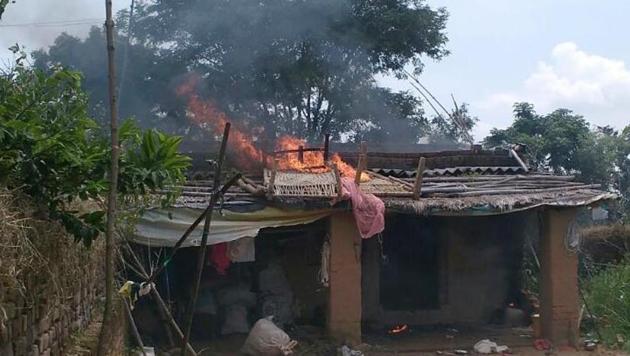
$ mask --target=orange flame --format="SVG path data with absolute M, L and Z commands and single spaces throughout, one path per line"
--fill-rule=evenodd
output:
M 409 329 L 407 324 L 400 324 L 402 325 L 397 325 L 392 328 L 388 331 L 388 334 L 393 335 L 400 334 L 405 332 Z
M 178 96 L 185 96 L 188 100 L 188 113 L 191 120 L 201 127 L 208 129 L 216 135 L 222 134 L 225 126 L 229 120 L 226 114 L 218 109 L 211 101 L 200 99 L 196 92 L 196 87 L 198 83 L 198 78 L 192 76 L 188 81 L 178 87 L 176 91 Z M 253 145 L 253 138 L 233 126 L 230 131 L 229 141 L 232 145 L 235 152 L 239 152 L 236 156 L 236 162 L 238 166 L 247 169 L 253 169 L 261 162 L 262 152 Z
M 210 100 L 203 100 L 195 93 L 199 81 L 198 77 L 192 76 L 177 88 L 176 94 L 187 98 L 188 113 L 191 120 L 201 127 L 208 129 L 216 135 L 222 134 L 224 127 L 229 120 L 226 114 L 218 109 Z M 247 169 L 254 169 L 262 163 L 263 152 L 254 146 L 254 138 L 232 126 L 229 141 L 236 156 L 236 162 L 238 166 Z M 289 153 L 278 155 L 278 164 L 277 169 L 316 172 L 324 172 L 329 171 L 329 167 L 324 163 L 323 151 L 304 151 L 301 156 L 297 153 Z M 277 151 L 297 150 L 301 147 L 306 147 L 306 141 L 289 135 L 284 135 L 277 140 L 276 147 Z M 356 170 L 341 159 L 339 155 L 335 153 L 330 157 L 330 161 L 338 167 L 341 176 L 355 178 Z M 362 172 L 361 181 L 369 181 L 369 176 Z
M 329 169 L 325 164 L 322 151 L 303 151 L 301 161 L 298 153 L 290 153 L 284 154 L 278 162 L 278 169 L 283 170 L 310 171 L 311 172 L 327 172 Z M 306 141 L 289 135 L 284 135 L 277 140 L 276 147 L 277 151 L 297 150 L 306 147 Z M 356 170 L 351 166 L 342 160 L 339 154 L 335 153 L 330 157 L 330 161 L 336 165 L 339 171 L 341 176 L 346 177 L 354 178 L 356 174 Z M 361 173 L 361 182 L 369 181 L 369 176 L 365 173 Z

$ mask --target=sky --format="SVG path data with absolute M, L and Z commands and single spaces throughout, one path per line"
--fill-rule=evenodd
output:
M 583 116 L 594 125 L 610 125 L 619 129 L 630 124 L 630 49 L 626 42 L 630 27 L 627 15 L 630 11 L 630 1 L 618 0 L 587 1 L 581 0 L 426 0 L 433 7 L 446 7 L 450 14 L 447 29 L 449 40 L 447 47 L 452 53 L 440 61 L 427 60 L 423 74 L 418 78 L 446 106 L 451 106 L 451 93 L 459 103 L 469 103 L 470 112 L 479 119 L 473 133 L 476 140 L 481 140 L 494 128 L 505 128 L 511 123 L 513 102 L 526 101 L 533 103 L 539 113 L 546 113 L 557 108 L 568 108 Z M 0 23 L 0 61 L 6 63 L 11 57 L 8 47 L 17 42 L 30 50 L 48 46 L 61 31 L 80 36 L 86 35 L 91 24 L 102 24 L 104 17 L 104 0 L 18 0 L 9 5 Z M 381 76 L 379 82 L 398 90 L 414 90 L 407 82 Z M 131 0 L 113 0 L 115 10 L 128 7 Z

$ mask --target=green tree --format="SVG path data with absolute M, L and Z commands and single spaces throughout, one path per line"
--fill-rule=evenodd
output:
M 398 93 L 379 87 L 374 78 L 378 73 L 404 76 L 403 67 L 411 63 L 419 73 L 424 59 L 439 59 L 447 54 L 445 28 L 447 14 L 444 9 L 432 9 L 421 0 L 368 1 L 350 0 L 320 0 L 314 1 L 266 0 L 253 2 L 248 0 L 177 1 L 152 0 L 141 4 L 136 11 L 130 48 L 125 93 L 133 98 L 121 100 L 120 113 L 143 117 L 143 126 L 158 127 L 193 134 L 185 117 L 184 101 L 173 96 L 176 79 L 191 71 L 203 77 L 202 94 L 209 97 L 242 128 L 263 128 L 263 135 L 270 139 L 286 133 L 317 140 L 327 131 L 337 138 L 348 135 L 355 138 L 383 136 L 413 142 L 428 132 L 429 122 L 425 119 L 418 99 L 408 93 Z M 85 42 L 62 35 L 48 52 L 39 51 L 35 56 L 37 66 L 44 68 L 53 63 L 64 63 L 103 83 L 106 78 L 101 58 L 91 58 L 90 47 L 103 44 L 101 31 L 95 28 Z M 86 82 L 86 88 L 95 104 L 105 97 L 104 86 Z M 119 28 L 125 28 L 129 17 L 125 11 L 118 15 Z M 126 42 L 126 32 L 118 35 L 118 42 Z
M 99 201 L 108 188 L 106 175 L 109 165 L 109 146 L 107 137 L 103 136 L 96 122 L 89 117 L 87 110 L 87 96 L 81 88 L 81 74 L 58 67 L 47 73 L 27 66 L 20 60 L 13 69 L 0 76 L 0 181 L 7 186 L 20 189 L 40 204 L 40 209 L 53 219 L 60 221 L 75 238 L 88 244 L 102 232 L 104 212 L 100 209 L 83 215 L 73 209 L 73 203 L 83 200 Z M 183 172 L 188 165 L 188 158 L 177 153 L 181 138 L 163 134 L 155 130 L 142 131 L 129 121 L 120 128 L 122 151 L 120 163 L 120 193 L 122 198 L 133 198 L 181 182 L 184 178 Z
M 576 174 L 583 181 L 601 184 L 604 188 L 620 193 L 626 216 L 630 211 L 630 137 L 630 125 L 619 132 L 608 126 L 591 128 L 584 118 L 566 109 L 558 109 L 546 115 L 536 113 L 532 104 L 526 103 L 515 103 L 514 108 L 514 120 L 511 126 L 505 129 L 493 129 L 483 143 L 488 147 L 501 146 L 505 143 L 518 143 L 526 146 L 530 164 L 537 168 L 563 174 Z

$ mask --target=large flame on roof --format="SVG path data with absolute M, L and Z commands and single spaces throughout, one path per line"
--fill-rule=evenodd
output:
M 187 99 L 188 115 L 192 121 L 201 127 L 209 130 L 216 135 L 221 135 L 226 124 L 230 120 L 226 114 L 217 108 L 212 101 L 199 98 L 196 90 L 199 80 L 197 76 L 190 76 L 187 81 L 180 85 L 176 91 L 177 95 Z M 244 169 L 254 169 L 264 163 L 269 168 L 272 163 L 270 159 L 265 159 L 263 152 L 254 145 L 254 137 L 244 132 L 232 125 L 229 138 L 229 145 L 234 156 L 233 158 L 238 166 Z M 277 155 L 277 169 L 307 172 L 325 172 L 331 170 L 324 160 L 324 153 L 320 151 L 304 151 L 301 155 L 296 152 Z M 305 140 L 291 136 L 286 135 L 279 138 L 275 147 L 277 151 L 298 150 L 307 146 Z M 355 178 L 356 170 L 350 165 L 343 161 L 337 153 L 330 156 L 330 161 L 337 166 L 341 176 Z M 369 181 L 369 176 L 362 172 L 361 181 Z

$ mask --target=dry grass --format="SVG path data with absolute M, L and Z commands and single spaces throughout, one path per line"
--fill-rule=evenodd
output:
M 598 225 L 590 226 L 585 228 L 580 231 L 581 237 L 584 239 L 608 239 L 615 238 L 624 240 L 630 242 L 630 226 L 621 224 L 612 224 L 610 225 Z
M 73 284 L 81 279 L 77 278 L 87 273 L 87 266 L 92 265 L 99 256 L 103 245 L 97 240 L 90 250 L 75 242 L 60 224 L 41 217 L 43 215 L 29 198 L 18 191 L 9 191 L 3 188 L 0 192 L 0 289 L 5 290 L 0 297 L 0 304 L 5 299 L 22 298 L 27 309 L 43 298 L 47 304 L 63 305 L 77 289 Z

